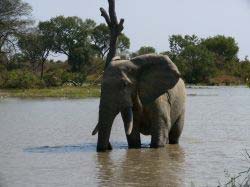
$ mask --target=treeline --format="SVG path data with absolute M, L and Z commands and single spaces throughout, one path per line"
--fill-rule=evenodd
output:
M 20 0 L 1 0 L 0 5 L 0 88 L 19 88 L 42 87 L 59 86 L 66 84 L 81 85 L 85 80 L 87 75 L 95 73 L 97 68 L 99 73 L 103 67 L 103 63 L 109 48 L 109 28 L 104 24 L 97 25 L 93 20 L 89 19 L 83 20 L 78 17 L 69 17 L 59 16 L 46 21 L 40 22 L 35 26 L 33 21 L 29 19 L 31 12 L 31 6 Z M 122 54 L 126 54 L 126 50 L 130 48 L 130 41 L 128 37 L 121 33 L 118 39 L 118 53 Z M 48 60 L 50 55 L 60 55 L 63 54 L 68 58 L 65 62 Z
M 167 53 L 176 64 L 180 70 L 186 82 L 190 84 L 206 84 L 219 85 L 224 84 L 228 85 L 233 84 L 242 84 L 249 83 L 250 73 L 250 62 L 246 56 L 244 60 L 240 60 L 237 55 L 238 55 L 239 48 L 234 38 L 230 37 L 226 37 L 222 35 L 218 35 L 213 37 L 203 38 L 199 38 L 193 34 L 192 36 L 188 35 L 183 36 L 179 35 L 174 35 L 169 38 L 170 47 L 170 51 L 165 52 L 166 55 Z
M 60 86 L 65 84 L 76 85 L 81 85 L 87 81 L 98 81 L 101 76 L 104 67 L 104 63 L 109 47 L 109 28 L 104 24 L 96 24 L 94 20 L 89 19 L 83 20 L 78 17 L 70 17 L 58 16 L 47 21 L 39 22 L 36 26 L 30 18 L 32 8 L 26 3 L 21 0 L 0 0 L 0 88 L 37 88 Z M 190 36 L 173 35 L 169 37 L 170 51 L 162 52 L 162 54 L 167 54 L 177 64 L 183 77 L 187 83 L 194 84 L 240 84 L 248 82 L 250 75 L 250 63 L 247 57 L 241 62 L 237 56 L 239 49 L 238 45 L 232 37 L 218 36 L 207 38 L 199 38 L 194 35 Z M 153 47 L 148 46 L 144 46 L 135 52 L 129 52 L 130 44 L 130 40 L 125 34 L 121 34 L 118 39 L 117 45 L 118 53 L 122 58 L 127 59 L 139 55 L 151 53 L 157 53 Z M 55 56 L 64 54 L 67 58 L 65 62 L 59 61 L 49 60 L 50 55 Z

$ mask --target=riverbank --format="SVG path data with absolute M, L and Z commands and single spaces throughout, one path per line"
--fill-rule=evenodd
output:
M 78 87 L 71 87 L 73 86 L 67 87 L 50 88 L 40 89 L 0 89 L 0 97 L 15 97 L 28 98 L 51 97 L 57 97 L 76 98 L 99 97 L 100 95 L 100 86 L 96 85 L 95 86 L 91 85 L 84 85 L 86 86 Z
M 0 98 L 3 97 L 10 97 L 31 98 L 37 98 L 50 97 L 61 98 L 59 97 L 66 98 L 76 98 L 76 99 L 80 98 L 99 97 L 101 92 L 101 90 L 100 85 L 85 85 L 81 87 L 68 86 L 64 87 L 47 88 L 41 89 L 0 89 Z M 187 85 L 186 88 L 199 89 L 205 89 L 210 88 L 213 86 L 201 85 Z M 187 94 L 190 96 L 195 96 L 195 94 Z

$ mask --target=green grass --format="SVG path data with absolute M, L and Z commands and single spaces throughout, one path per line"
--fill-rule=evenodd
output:
M 99 97 L 100 95 L 100 86 L 86 85 L 85 86 L 79 87 L 64 87 L 54 88 L 34 89 L 6 89 L 0 90 L 0 97 L 20 97 L 24 98 L 28 97 L 30 98 L 43 97 L 57 97 L 76 98 Z
M 81 87 L 75 87 L 71 86 L 63 87 L 50 88 L 38 89 L 0 89 L 0 97 L 14 97 L 29 98 L 56 97 L 75 98 L 81 98 L 96 97 L 100 97 L 100 86 L 96 85 L 85 85 Z M 250 84 L 247 85 L 250 87 Z

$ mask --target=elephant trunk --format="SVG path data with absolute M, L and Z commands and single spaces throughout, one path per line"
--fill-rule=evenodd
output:
M 105 110 L 101 105 L 99 113 L 99 121 L 92 133 L 92 135 L 95 135 L 98 131 L 98 138 L 97 147 L 97 151 L 104 151 L 108 150 L 110 146 L 109 144 L 109 140 L 112 126 L 114 119 L 115 118 L 117 114 L 116 112 L 112 112 L 109 110 Z M 133 114 L 132 107 L 128 107 L 121 111 L 121 115 L 124 123 L 125 130 L 127 135 L 130 135 L 133 129 Z
M 97 150 L 98 152 L 102 152 L 107 150 L 111 148 L 110 147 L 109 141 L 112 125 L 115 118 L 118 113 L 116 110 L 109 105 L 106 104 L 102 102 L 102 99 L 101 99 L 99 111 L 99 121 L 97 125 L 92 133 L 93 135 L 97 133 L 98 132 Z
M 103 124 L 103 123 L 99 125 L 99 129 L 100 127 L 98 134 L 97 148 L 97 152 L 103 152 L 109 150 L 109 141 L 111 130 L 111 128 L 112 124 Z

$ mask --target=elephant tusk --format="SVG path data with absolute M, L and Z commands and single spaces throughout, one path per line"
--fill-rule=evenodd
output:
M 97 134 L 96 133 L 99 131 L 99 123 L 98 123 L 92 133 L 93 136 Z
M 133 116 L 132 107 L 127 107 L 127 108 L 121 111 L 121 115 L 123 120 L 126 133 L 126 135 L 130 135 L 133 129 Z

